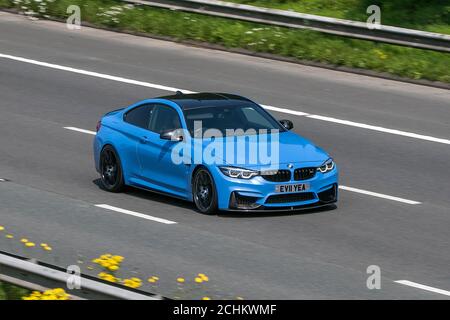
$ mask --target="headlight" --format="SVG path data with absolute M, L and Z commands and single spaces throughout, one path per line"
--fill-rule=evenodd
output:
M 335 166 L 333 159 L 332 160 L 331 158 L 326 161 L 319 167 L 316 169 L 322 173 L 326 173 L 333 170 Z
M 221 172 L 225 175 L 232 178 L 249 179 L 253 177 L 258 175 L 260 173 L 257 171 L 240 168 L 234 167 L 220 167 Z

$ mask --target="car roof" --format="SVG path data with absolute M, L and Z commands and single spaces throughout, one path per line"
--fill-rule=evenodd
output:
M 175 95 L 163 96 L 156 98 L 159 99 L 163 99 L 171 101 L 179 105 L 181 109 L 186 110 L 202 107 L 226 106 L 241 105 L 246 103 L 250 103 L 254 104 L 252 101 L 244 97 L 237 95 L 225 93 L 208 93 L 210 92 L 197 93 L 185 94 L 179 91 Z

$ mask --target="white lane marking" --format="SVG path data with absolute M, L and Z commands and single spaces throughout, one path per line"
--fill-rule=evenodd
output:
M 399 281 L 394 281 L 394 282 L 408 286 L 409 286 L 424 290 L 429 291 L 440 294 L 448 296 L 450 296 L 450 291 L 445 290 L 432 287 L 424 285 L 406 280 L 397 280 Z
M 59 70 L 66 71 L 89 76 L 120 82 L 141 86 L 148 87 L 161 90 L 171 91 L 175 91 L 179 90 L 185 93 L 194 93 L 191 91 L 178 89 L 173 87 L 165 86 L 157 84 L 125 78 L 124 77 L 114 76 L 106 74 L 84 70 L 45 62 L 15 56 L 3 54 L 0 53 L 0 58 L 4 58 L 17 61 L 45 67 Z
M 140 213 L 120 208 L 112 206 L 105 204 L 98 204 L 94 206 L 101 208 L 114 211 L 141 218 L 165 224 L 177 224 L 177 222 L 160 218 Z
M 325 121 L 332 122 L 349 126 L 357 127 L 366 129 L 376 131 L 393 134 L 418 139 L 430 141 L 440 143 L 446 144 L 450 144 L 450 140 L 423 135 L 410 132 L 403 131 L 376 126 L 361 123 L 345 120 L 328 117 L 317 115 L 306 115 L 307 118 L 315 119 Z
M 382 198 L 394 201 L 396 201 L 408 204 L 415 205 L 421 204 L 421 202 L 406 199 L 388 195 L 374 192 L 355 188 L 341 185 L 340 184 L 339 189 L 340 189 L 352 192 L 359 193 L 372 196 L 375 197 Z
M 54 64 L 44 62 L 0 53 L 0 58 L 3 58 L 12 60 L 36 65 L 69 72 L 115 81 L 167 91 L 181 91 L 185 93 L 196 93 L 193 91 L 167 86 L 141 81 L 95 72 Z M 450 144 L 450 140 L 403 131 L 376 126 L 345 120 L 318 115 L 310 114 L 299 111 L 289 109 L 270 106 L 263 106 L 268 110 L 300 116 L 304 116 L 313 119 L 337 123 L 339 124 L 362 128 L 386 133 L 408 137 L 437 143 Z
M 292 110 L 284 108 L 282 108 L 266 105 L 260 105 L 262 106 L 266 109 L 269 110 L 282 113 L 290 114 L 298 116 L 309 116 L 309 114 L 304 112 Z
M 95 135 L 96 135 L 96 132 L 94 131 L 92 131 L 84 129 L 73 127 L 64 127 L 64 129 L 75 131 L 88 134 Z

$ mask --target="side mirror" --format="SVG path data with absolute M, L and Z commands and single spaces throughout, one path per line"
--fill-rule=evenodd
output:
M 292 121 L 288 120 L 279 120 L 279 121 L 284 128 L 288 130 L 290 130 L 294 127 Z
M 160 133 L 160 139 L 167 140 L 169 140 L 177 142 L 183 141 L 184 137 L 183 138 L 182 130 L 176 129 L 172 130 L 166 130 Z

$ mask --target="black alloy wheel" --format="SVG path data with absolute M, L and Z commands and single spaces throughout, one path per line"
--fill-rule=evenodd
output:
M 196 171 L 193 180 L 193 189 L 192 187 L 193 194 L 193 198 L 196 206 L 199 211 L 206 214 L 213 214 L 217 212 L 217 194 L 216 189 L 213 178 L 209 172 L 205 168 L 201 168 Z
M 105 146 L 101 153 L 100 159 L 100 163 L 101 181 L 103 186 L 107 191 L 114 192 L 119 192 L 123 189 L 124 185 L 122 169 L 119 158 L 116 152 L 113 147 L 109 146 Z

